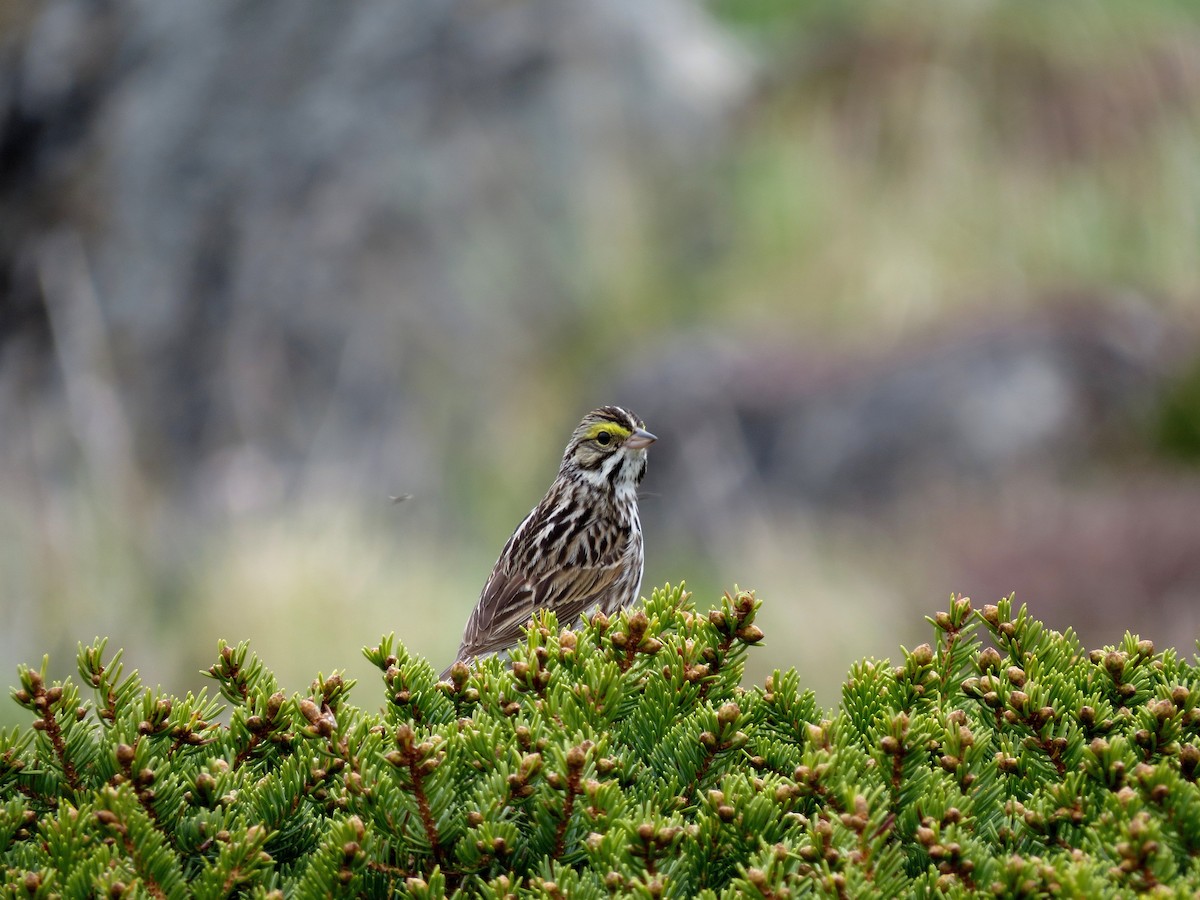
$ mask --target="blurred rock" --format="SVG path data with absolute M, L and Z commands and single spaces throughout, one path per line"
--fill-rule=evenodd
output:
M 99 433 L 126 432 L 135 478 L 214 512 L 266 505 L 304 479 L 306 489 L 361 478 L 383 485 L 385 469 L 433 491 L 445 470 L 429 437 L 468 429 L 518 387 L 490 376 L 544 351 L 536 342 L 569 331 L 592 296 L 576 274 L 601 222 L 635 214 L 644 188 L 707 152 L 748 85 L 747 62 L 694 5 L 681 0 L 390 3 L 379 0 L 324 7 L 286 2 L 51 0 L 5 28 L 0 46 L 0 416 L 53 417 L 37 453 L 42 476 L 65 478 L 78 442 L 86 466 L 106 457 L 85 446 Z M 99 394 L 117 405 L 117 423 L 97 428 L 79 420 L 100 415 L 89 399 Z M 0 435 L 0 453 L 20 455 L 29 430 Z M 104 469 L 88 473 L 99 483 L 116 480 Z
M 1146 304 L 1089 302 L 1052 304 L 1047 311 L 1005 321 L 968 322 L 870 357 L 839 356 L 824 348 L 766 340 L 731 343 L 715 338 L 683 341 L 620 387 L 620 396 L 640 398 L 636 407 L 660 436 L 648 482 L 652 491 L 670 498 L 671 527 L 717 543 L 728 537 L 720 531 L 761 510 L 783 515 L 837 511 L 871 512 L 948 485 L 991 485 L 1000 491 L 1006 478 L 1036 470 L 1060 477 L 1143 440 L 1165 381 L 1178 367 L 1180 334 Z

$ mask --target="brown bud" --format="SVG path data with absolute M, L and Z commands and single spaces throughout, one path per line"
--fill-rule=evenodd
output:
M 317 724 L 321 718 L 321 714 L 320 709 L 312 699 L 308 698 L 302 698 L 299 703 L 299 709 L 301 713 L 308 722 L 313 725 Z
M 1188 744 L 1183 746 L 1179 752 L 1179 758 L 1181 774 L 1189 781 L 1196 782 L 1197 771 L 1200 766 L 1200 750 L 1194 745 Z
M 750 644 L 754 644 L 763 640 L 765 634 L 758 626 L 751 624 L 743 626 L 737 630 L 736 635 L 743 643 Z
M 1151 705 L 1151 710 L 1156 718 L 1160 723 L 1164 722 L 1174 714 L 1176 708 L 1174 703 L 1170 700 L 1164 699 L 1160 699 Z
M 754 594 L 750 591 L 739 591 L 736 596 L 734 606 L 736 611 L 740 617 L 744 618 L 753 611 L 754 603 Z
M 997 765 L 1000 771 L 1006 774 L 1015 774 L 1019 769 L 1019 760 L 1015 757 L 1009 756 L 999 751 L 995 756 Z
M 913 662 L 920 666 L 927 666 L 931 664 L 934 658 L 934 653 L 932 648 L 928 643 L 924 643 L 914 648 L 910 655 Z
M 733 703 L 727 703 L 722 705 L 718 711 L 717 716 L 718 723 L 723 726 L 727 726 L 735 722 L 740 715 L 741 711 L 737 704 Z
M 1123 673 L 1127 657 L 1123 652 L 1113 650 L 1106 654 L 1104 658 L 1104 665 L 1107 670 L 1114 678 L 1119 676 Z
M 978 669 L 982 672 L 994 671 L 998 670 L 1002 662 L 1001 656 L 995 648 L 991 647 L 986 647 L 979 655 L 976 662 Z

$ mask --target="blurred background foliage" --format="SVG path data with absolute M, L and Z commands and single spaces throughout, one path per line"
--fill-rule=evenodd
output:
M 703 602 L 736 583 L 761 593 L 766 646 L 750 663 L 749 678 L 792 664 L 829 704 L 851 660 L 925 640 L 921 617 L 959 590 L 984 604 L 1012 591 L 1054 628 L 1074 627 L 1090 645 L 1115 642 L 1127 627 L 1188 652 L 1200 631 L 1200 12 L 1192 2 L 946 2 L 431 0 L 332 7 L 226 0 L 6 0 L 0 14 L 0 672 L 47 652 L 64 669 L 78 642 L 107 634 L 153 684 L 195 690 L 220 638 L 250 641 L 291 690 L 336 667 L 367 677 L 359 649 L 389 630 L 441 666 L 506 536 L 550 482 L 569 431 L 588 407 L 614 401 L 638 411 L 658 435 L 643 496 L 649 585 L 686 578 Z

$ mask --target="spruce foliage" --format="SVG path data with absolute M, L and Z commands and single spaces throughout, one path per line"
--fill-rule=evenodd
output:
M 148 688 L 99 642 L 79 650 L 79 681 L 48 682 L 45 669 L 21 668 L 11 697 L 32 716 L 31 726 L 0 733 L 0 872 L 6 897 L 663 897 L 1192 897 L 1200 887 L 1200 667 L 1129 635 L 1120 646 L 1087 652 L 1072 633 L 1056 634 L 1007 600 L 976 613 L 964 597 L 931 619 L 935 640 L 905 652 L 899 665 L 864 660 L 851 669 L 838 711 L 821 710 L 794 671 L 775 672 L 762 687 L 741 688 L 745 654 L 762 639 L 754 594 L 736 590 L 709 613 L 698 614 L 687 591 L 669 586 L 613 620 L 597 614 L 574 631 L 541 614 L 511 657 L 455 666 L 447 682 L 390 636 L 363 652 L 382 673 L 384 703 L 377 712 L 351 704 L 352 683 L 337 674 L 317 678 L 306 695 L 287 696 L 249 647 L 221 645 L 209 673 L 217 690 L 174 698 Z

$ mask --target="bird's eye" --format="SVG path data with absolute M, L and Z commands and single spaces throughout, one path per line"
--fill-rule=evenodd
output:
M 603 431 L 598 432 L 595 439 L 597 443 L 603 446 L 610 445 L 612 438 L 611 434 L 607 431 L 601 430 Z

